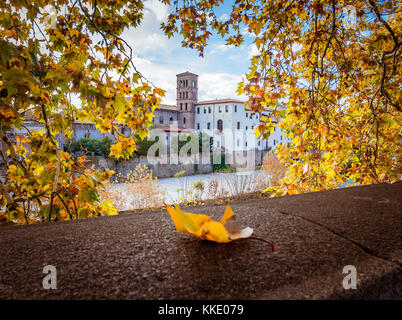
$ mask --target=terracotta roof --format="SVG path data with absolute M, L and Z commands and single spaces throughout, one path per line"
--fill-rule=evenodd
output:
M 189 75 L 194 75 L 198 77 L 198 75 L 190 72 L 188 71 L 181 73 L 176 75 L 176 76 Z
M 178 110 L 176 105 L 170 105 L 160 104 L 159 107 L 160 110 L 167 110 L 174 111 L 178 111 Z
M 197 105 L 201 105 L 214 104 L 231 103 L 238 103 L 243 104 L 244 102 L 244 101 L 228 98 L 226 99 L 218 99 L 212 100 L 200 101 L 195 104 Z
M 163 128 L 161 129 L 167 132 L 184 132 L 188 131 L 189 132 L 193 130 L 191 129 L 182 128 L 170 126 L 164 126 L 160 128 Z

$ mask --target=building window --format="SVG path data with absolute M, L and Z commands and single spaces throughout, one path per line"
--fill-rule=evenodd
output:
M 200 114 L 200 108 L 198 106 L 197 110 L 197 114 Z
M 162 124 L 163 124 L 164 120 L 163 116 L 160 116 L 159 119 L 159 123 Z
M 239 148 L 240 144 L 240 139 L 237 139 L 237 145 Z
M 211 107 L 208 107 L 208 113 L 211 113 Z
M 248 130 L 248 126 L 245 127 L 246 131 Z
M 217 121 L 217 128 L 221 133 L 223 129 L 223 122 L 221 119 Z
M 217 142 L 217 146 L 219 149 L 220 145 L 220 142 L 218 140 Z
M 237 129 L 240 129 L 240 122 L 237 122 Z
M 197 123 L 197 128 L 199 131 L 200 127 L 200 123 Z
M 206 114 L 206 108 L 204 108 L 204 114 Z
M 210 123 L 208 121 L 207 125 L 207 129 L 210 129 Z
M 246 141 L 245 144 L 246 148 L 248 144 L 247 143 Z
M 182 103 L 180 103 L 180 110 L 182 110 Z
M 229 110 L 228 105 L 225 105 L 225 112 L 229 112 Z
M 260 141 L 258 141 L 258 146 L 260 146 Z
M 186 124 L 186 118 L 184 116 L 183 121 L 183 123 Z
M 234 112 L 237 112 L 237 105 L 234 105 Z
M 84 135 L 85 138 L 89 138 L 90 136 L 90 132 L 88 131 L 89 132 L 85 132 Z
M 186 95 L 186 99 L 188 99 L 188 92 L 186 92 L 185 95 Z
M 169 121 L 170 121 L 171 124 L 174 120 L 173 117 L 170 117 Z
M 276 145 L 276 140 L 274 138 L 274 145 Z

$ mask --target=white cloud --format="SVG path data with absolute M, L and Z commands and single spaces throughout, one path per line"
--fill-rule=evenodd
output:
M 222 14 L 218 19 L 218 21 L 225 22 L 230 19 L 229 15 L 226 13 Z
M 199 75 L 199 100 L 207 100 L 219 98 L 230 98 L 245 99 L 245 97 L 239 97 L 236 92 L 238 84 L 241 80 L 240 74 L 246 70 L 242 71 L 241 66 L 247 57 L 249 46 L 245 45 L 237 48 L 219 43 L 212 43 L 204 59 L 199 57 L 195 50 L 181 48 L 181 40 L 179 36 L 168 39 L 160 29 L 160 23 L 166 19 L 169 13 L 169 7 L 164 5 L 158 0 L 147 0 L 144 4 L 144 17 L 139 27 L 127 30 L 123 36 L 132 47 L 134 52 L 134 64 L 141 73 L 156 86 L 167 91 L 162 103 L 176 105 L 176 74 L 189 71 Z M 229 19 L 228 15 L 224 14 L 219 19 Z
M 236 92 L 238 84 L 241 80 L 241 76 L 236 75 L 227 73 L 203 73 L 199 75 L 199 100 L 209 100 L 226 98 L 245 99 L 245 96 L 238 96 Z
M 248 27 L 246 27 L 240 32 L 244 35 L 246 35 L 252 38 L 255 38 L 256 37 L 254 33 L 248 31 Z
M 173 66 L 163 65 L 149 59 L 134 58 L 134 63 L 139 71 L 149 80 L 156 86 L 163 89 L 167 91 L 163 99 L 162 103 L 167 104 L 176 104 L 176 74 L 183 72 L 182 68 L 179 69 Z
M 144 4 L 144 15 L 140 26 L 136 28 L 131 28 L 124 33 L 123 38 L 133 47 L 135 56 L 140 56 L 147 55 L 151 53 L 157 53 L 170 50 L 175 45 L 176 41 L 172 39 L 170 40 L 166 37 L 160 29 L 160 23 L 166 20 L 169 13 L 169 6 L 165 5 L 158 0 L 147 0 Z
M 148 0 L 144 2 L 144 8 L 152 12 L 155 16 L 159 22 L 165 21 L 168 16 L 169 12 L 169 6 L 164 4 L 158 0 Z
M 293 53 L 298 53 L 303 47 L 302 45 L 298 43 L 294 43 L 293 45 L 292 43 L 292 49 Z
M 212 55 L 213 54 L 225 52 L 230 49 L 235 48 L 233 45 L 220 44 L 216 44 L 211 46 L 212 48 L 210 52 L 208 53 Z
M 175 66 L 160 64 L 149 59 L 140 59 L 138 58 L 133 61 L 142 74 L 156 86 L 166 90 L 165 96 L 162 100 L 162 103 L 174 105 L 176 104 L 176 74 L 188 71 L 195 73 L 199 75 L 198 88 L 199 95 L 198 100 L 209 100 L 227 98 L 242 99 L 246 100 L 246 96 L 238 96 L 236 92 L 238 84 L 241 80 L 241 76 L 227 73 L 219 73 L 197 72 L 197 70 L 190 70 L 185 66 L 183 67 L 175 65 Z
M 248 58 L 251 59 L 253 56 L 258 55 L 259 55 L 259 50 L 258 50 L 256 45 L 254 43 L 249 46 Z

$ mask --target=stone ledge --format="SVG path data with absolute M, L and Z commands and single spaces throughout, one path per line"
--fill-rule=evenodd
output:
M 278 246 L 278 252 L 273 254 L 265 243 L 252 240 L 242 240 L 227 244 L 217 244 L 199 240 L 176 232 L 166 211 L 155 211 L 75 221 L 0 228 L 0 245 L 2 249 L 0 264 L 0 299 L 7 299 L 350 299 L 400 299 L 402 295 L 402 202 L 402 183 L 396 183 L 350 188 L 278 198 L 249 200 L 233 202 L 231 206 L 242 223 L 254 228 L 256 235 L 272 240 Z M 57 290 L 46 290 L 42 289 L 43 267 L 50 264 L 57 268 Z M 356 290 L 343 290 L 343 267 L 347 265 L 354 265 L 357 270 L 358 286 Z M 209 214 L 218 219 L 224 210 L 223 205 L 193 207 L 190 211 Z

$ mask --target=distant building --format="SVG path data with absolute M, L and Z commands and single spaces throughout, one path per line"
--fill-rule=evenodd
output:
M 176 100 L 177 104 L 175 107 L 178 113 L 178 127 L 183 129 L 192 130 L 199 132 L 204 131 L 214 138 L 214 148 L 224 148 L 230 151 L 242 151 L 252 149 L 266 150 L 275 149 L 278 144 L 283 143 L 289 143 L 282 130 L 276 127 L 275 130 L 267 140 L 256 139 L 253 132 L 256 126 L 260 125 L 260 117 L 265 113 L 257 114 L 252 114 L 251 110 L 246 110 L 243 101 L 229 98 L 204 101 L 198 101 L 198 75 L 189 72 L 185 72 L 176 75 L 177 88 L 176 93 Z M 163 106 L 155 111 L 156 120 L 163 111 Z
M 223 148 L 229 151 L 243 151 L 252 149 L 265 150 L 275 149 L 278 144 L 289 143 L 282 130 L 276 127 L 269 139 L 261 140 L 256 138 L 252 131 L 260 124 L 260 118 L 264 113 L 253 114 L 245 108 L 244 102 L 236 99 L 220 99 L 205 101 L 198 101 L 198 75 L 187 71 L 176 75 L 176 105 L 161 104 L 154 112 L 153 127 L 160 128 L 167 133 L 166 142 L 170 144 L 171 136 L 184 132 L 205 132 L 214 138 L 214 148 Z M 114 143 L 115 139 L 113 133 L 101 133 L 93 123 L 76 121 L 72 124 L 73 134 L 73 139 L 77 140 L 84 138 L 102 139 L 107 135 Z M 43 124 L 33 120 L 25 120 L 23 129 L 8 133 L 12 139 L 16 135 L 26 135 L 29 130 L 33 131 L 43 129 Z M 68 142 L 59 134 L 57 139 L 64 150 Z M 128 127 L 120 126 L 120 132 L 127 135 L 132 133 Z M 2 149 L 7 148 L 1 144 Z
M 252 115 L 252 112 L 245 109 L 244 102 L 233 99 L 216 99 L 218 100 L 202 101 L 195 103 L 195 130 L 198 132 L 205 131 L 214 137 L 214 147 L 219 149 L 223 147 L 229 151 L 243 151 L 251 149 L 267 150 L 276 148 L 277 144 L 282 143 L 289 143 L 280 129 L 276 128 L 273 134 L 266 140 L 257 139 L 253 131 L 260 123 L 260 118 L 262 114 L 256 113 Z

